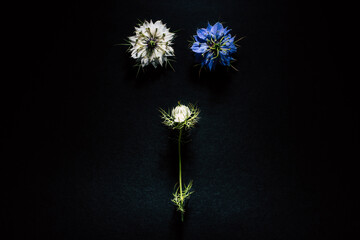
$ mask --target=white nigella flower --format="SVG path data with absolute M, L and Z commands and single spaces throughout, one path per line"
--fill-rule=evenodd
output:
M 137 27 L 135 27 L 135 35 L 128 38 L 130 46 L 129 50 L 131 53 L 131 57 L 135 59 L 138 62 L 139 66 L 144 67 L 151 64 L 156 68 L 158 65 L 163 66 L 165 62 L 165 64 L 169 63 L 169 57 L 174 56 L 174 50 L 172 47 L 173 41 L 175 34 L 169 31 L 169 28 L 166 28 L 166 24 L 163 24 L 161 20 L 157 20 L 154 24 L 151 19 L 150 22 L 145 21 Z
M 179 168 L 179 182 L 174 186 L 178 186 L 173 194 L 173 198 L 171 201 L 176 205 L 177 209 L 181 214 L 181 221 L 184 221 L 185 205 L 186 200 L 190 198 L 190 196 L 193 192 L 191 190 L 193 182 L 191 180 L 188 185 L 182 183 L 181 157 L 181 151 L 182 135 L 183 131 L 192 127 L 198 122 L 200 110 L 190 103 L 188 106 L 182 105 L 179 101 L 177 106 L 171 110 L 171 115 L 169 111 L 167 112 L 160 108 L 161 117 L 163 121 L 163 124 L 173 129 L 179 129 L 178 144 Z
M 192 104 L 187 105 L 189 106 L 182 105 L 179 101 L 178 106 L 172 109 L 171 113 L 170 115 L 170 111 L 166 112 L 165 110 L 161 109 L 159 109 L 160 113 L 161 113 L 161 117 L 163 120 L 163 124 L 173 129 L 180 129 L 184 128 L 189 129 L 191 128 L 198 122 L 200 110 L 195 106 Z
M 172 112 L 172 116 L 174 120 L 174 122 L 180 123 L 185 121 L 189 116 L 190 118 L 191 112 L 188 106 L 183 105 L 179 105 L 173 109 Z

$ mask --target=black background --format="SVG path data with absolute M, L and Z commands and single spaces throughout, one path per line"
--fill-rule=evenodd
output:
M 19 22 L 16 31 L 18 45 L 17 70 L 23 76 L 11 82 L 13 93 L 7 102 L 9 122 L 1 127 L 5 134 L 2 143 L 8 153 L 3 170 L 5 193 L 2 218 L 13 239 L 344 239 L 359 231 L 359 198 L 354 196 L 358 190 L 355 163 L 359 156 L 355 149 L 358 143 L 358 117 L 354 104 L 356 92 L 353 79 L 346 76 L 347 67 L 344 49 L 351 35 L 343 26 L 346 7 L 325 2 L 287 1 L 232 1 L 228 0 L 216 1 L 155 0 L 145 1 L 82 3 L 77 1 L 52 3 L 33 3 L 21 6 L 15 17 Z M 132 34 L 139 19 L 163 20 L 173 30 L 179 30 L 174 47 L 176 55 L 175 72 L 168 69 L 154 71 L 150 68 L 136 78 L 136 70 L 124 46 L 113 46 Z M 158 108 L 172 108 L 179 100 L 183 103 L 197 103 L 202 112 L 200 123 L 190 134 L 191 141 L 183 146 L 183 177 L 186 183 L 193 178 L 195 191 L 189 203 L 184 223 L 179 222 L 179 216 L 170 202 L 173 187 L 177 180 L 177 147 L 172 133 L 161 124 Z M 187 42 L 199 27 L 205 27 L 208 21 L 212 24 L 220 20 L 239 37 L 246 36 L 236 54 L 236 71 L 219 68 L 214 72 L 202 72 L 200 78 Z

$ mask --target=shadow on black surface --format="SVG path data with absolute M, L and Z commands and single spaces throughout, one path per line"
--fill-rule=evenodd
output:
M 191 66 L 188 72 L 188 79 L 193 83 L 203 88 L 207 88 L 211 93 L 219 95 L 225 96 L 230 85 L 234 77 L 237 73 L 237 71 L 229 67 L 220 66 L 216 66 L 216 69 L 211 72 L 203 67 L 200 72 L 200 66 Z
M 187 200 L 185 208 L 187 210 L 186 211 L 184 215 L 184 221 L 182 222 L 181 220 L 181 216 L 179 211 L 177 211 L 175 205 L 174 208 L 172 217 L 170 221 L 170 238 L 168 239 L 176 240 L 180 240 L 184 239 L 184 229 L 186 226 L 190 216 L 191 216 L 191 208 L 188 207 L 189 200 L 188 202 Z
M 124 59 L 122 68 L 125 69 L 125 75 L 124 80 L 128 82 L 134 82 L 136 87 L 140 88 L 144 86 L 153 84 L 156 81 L 164 77 L 169 72 L 173 71 L 169 65 L 167 66 L 159 66 L 155 68 L 151 65 L 149 65 L 143 68 L 141 67 L 133 66 L 137 63 L 128 59 Z M 126 54 L 125 58 L 130 58 L 130 56 Z

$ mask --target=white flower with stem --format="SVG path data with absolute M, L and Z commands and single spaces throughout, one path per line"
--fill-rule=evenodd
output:
M 123 44 L 129 46 L 128 50 L 131 54 L 131 58 L 136 60 L 136 66 L 138 67 L 138 71 L 146 66 L 151 65 L 156 69 L 159 65 L 167 67 L 168 63 L 170 67 L 174 70 L 170 62 L 175 60 L 170 58 L 175 56 L 173 46 L 172 48 L 174 37 L 175 39 L 175 33 L 171 32 L 161 20 L 154 22 L 151 19 L 148 23 L 148 21 L 141 22 L 135 29 L 135 35 L 128 37 L 127 44 Z
M 178 145 L 179 167 L 179 183 L 175 185 L 176 189 L 173 196 L 172 202 L 177 206 L 177 210 L 181 212 L 181 222 L 184 218 L 185 206 L 185 200 L 190 198 L 190 195 L 194 192 L 190 191 L 193 185 L 191 180 L 188 185 L 184 185 L 184 190 L 182 182 L 181 161 L 181 143 L 182 135 L 183 131 L 192 128 L 198 122 L 200 110 L 195 106 L 191 104 L 187 106 L 183 105 L 178 101 L 178 106 L 172 109 L 171 113 L 164 110 L 160 108 L 161 117 L 163 121 L 163 124 L 173 129 L 179 130 Z

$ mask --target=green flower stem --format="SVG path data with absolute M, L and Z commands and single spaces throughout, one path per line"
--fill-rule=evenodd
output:
M 179 131 L 178 147 L 179 161 L 179 184 L 180 194 L 181 202 L 183 202 L 184 201 L 182 191 L 182 185 L 181 168 L 181 143 L 182 131 L 182 127 Z M 184 219 L 183 213 L 182 211 L 181 214 L 181 220 L 183 223 L 183 217 Z

